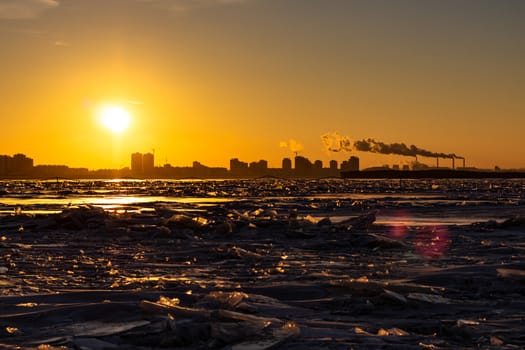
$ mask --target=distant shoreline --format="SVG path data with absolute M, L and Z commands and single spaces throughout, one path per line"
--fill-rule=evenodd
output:
M 350 171 L 341 171 L 341 177 L 348 179 L 487 179 L 491 178 L 504 179 L 521 179 L 525 178 L 525 172 L 519 171 L 490 171 L 439 169 L 417 170 L 403 170 L 382 169 L 378 170 Z
M 96 172 L 92 174 L 82 174 L 78 176 L 56 176 L 20 175 L 8 175 L 0 176 L 0 181 L 11 181 L 15 180 L 28 181 L 32 180 L 41 181 L 46 181 L 111 180 L 141 181 L 146 180 L 174 180 L 189 181 L 193 180 L 197 181 L 208 180 L 242 180 L 265 179 L 335 179 L 339 178 L 346 179 L 488 179 L 492 178 L 497 179 L 525 179 L 525 171 L 496 171 L 469 169 L 470 170 L 437 169 L 414 170 L 374 169 L 366 170 L 356 171 L 341 171 L 339 175 L 325 176 L 310 174 L 297 175 L 290 173 L 281 173 L 279 177 L 274 173 L 260 176 L 254 175 L 242 175 L 218 174 L 223 176 L 214 176 L 215 174 L 199 176 L 162 176 L 162 174 L 152 174 L 140 176 L 130 176 L 128 172 L 124 173 L 119 171 L 107 172 Z

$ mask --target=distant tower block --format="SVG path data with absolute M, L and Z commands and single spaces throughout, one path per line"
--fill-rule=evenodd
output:
M 131 169 L 133 173 L 142 173 L 143 171 L 143 156 L 142 154 L 137 152 L 138 153 L 133 153 L 131 156 Z
M 0 175 L 4 175 L 8 173 L 10 160 L 10 157 L 6 155 L 0 155 Z
M 292 166 L 292 162 L 290 158 L 284 158 L 282 161 L 282 168 L 286 170 L 291 170 Z
M 154 157 L 153 153 L 147 153 L 143 155 L 142 165 L 144 174 L 145 173 L 151 173 L 154 169 Z
M 301 172 L 307 171 L 307 170 L 311 169 L 313 165 L 310 161 L 310 160 L 302 156 L 297 156 L 294 158 L 295 162 L 295 169 Z
M 359 171 L 360 166 L 360 162 L 358 157 L 352 156 L 349 160 L 349 167 L 351 171 Z
M 341 164 L 341 171 L 359 171 L 359 158 L 354 156 L 353 156 L 347 161 L 343 161 Z
M 338 168 L 338 162 L 335 160 L 331 160 L 329 164 L 330 168 L 330 169 L 335 170 L 339 169 Z
M 29 158 L 22 154 L 19 153 L 12 156 L 10 164 L 11 171 L 15 174 L 25 174 L 33 168 L 34 164 L 33 158 Z

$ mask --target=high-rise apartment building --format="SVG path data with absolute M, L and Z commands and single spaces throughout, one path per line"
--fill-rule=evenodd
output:
M 147 153 L 143 155 L 142 162 L 143 172 L 147 174 L 153 172 L 154 168 L 154 154 L 152 153 Z
M 137 152 L 138 153 L 133 153 L 131 156 L 131 171 L 134 173 L 142 173 L 143 171 L 143 156 L 142 154 Z

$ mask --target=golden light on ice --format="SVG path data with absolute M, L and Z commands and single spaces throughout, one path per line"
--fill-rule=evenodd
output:
M 129 125 L 130 119 L 129 113 L 124 109 L 120 107 L 114 106 L 108 106 L 102 108 L 100 112 L 100 120 L 103 126 L 109 129 L 114 133 L 120 133 L 124 131 Z

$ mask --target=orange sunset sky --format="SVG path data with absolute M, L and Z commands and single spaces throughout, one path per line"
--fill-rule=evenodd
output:
M 130 153 L 155 151 L 157 166 L 167 161 L 175 166 L 186 166 L 197 160 L 209 166 L 226 166 L 233 156 L 245 161 L 268 159 L 270 167 L 279 167 L 283 158 L 294 154 L 280 143 L 294 139 L 304 147 L 300 154 L 314 160 L 347 159 L 351 154 L 361 157 L 363 167 L 408 162 L 413 158 L 357 152 L 328 153 L 323 146 L 320 135 L 336 131 L 354 140 L 371 137 L 387 143 L 403 142 L 436 152 L 453 153 L 466 157 L 467 165 L 483 168 L 525 168 L 525 1 L 495 0 L 463 1 L 349 0 L 0 0 L 0 135 L 0 154 L 24 153 L 35 159 L 35 164 L 62 164 L 93 169 L 129 167 Z M 117 134 L 100 121 L 104 106 L 114 106 L 129 113 L 129 126 Z M 420 159 L 434 165 L 434 160 Z

